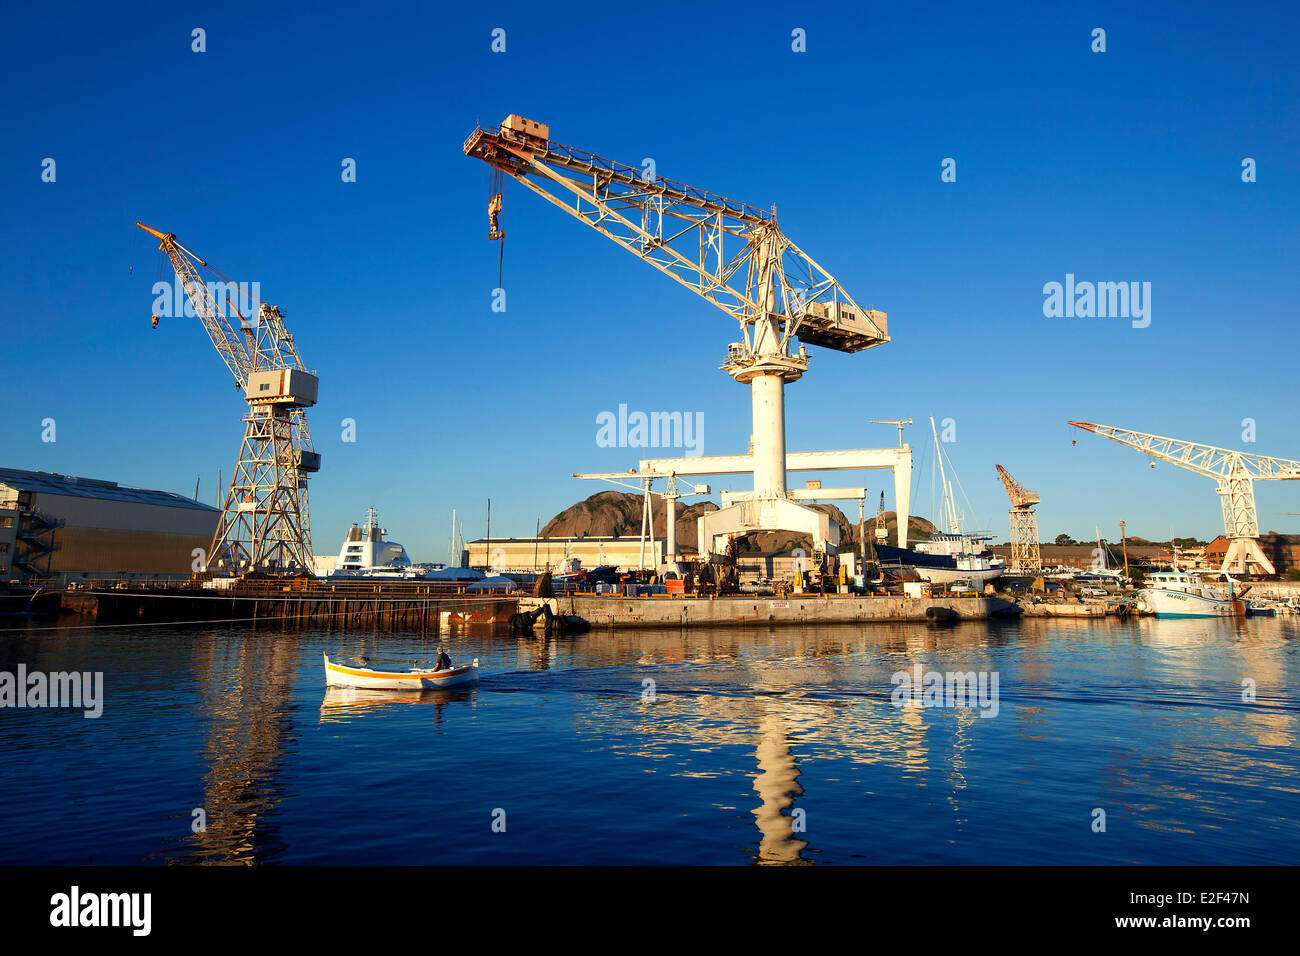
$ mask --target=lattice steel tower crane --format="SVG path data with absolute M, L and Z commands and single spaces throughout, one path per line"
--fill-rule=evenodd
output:
M 1258 544 L 1259 529 L 1253 484 L 1254 480 L 1300 480 L 1300 461 L 1268 457 L 1116 427 L 1085 422 L 1068 422 L 1073 426 L 1089 431 L 1135 449 L 1151 457 L 1214 479 L 1221 502 L 1226 536 L 1229 542 L 1221 570 L 1246 573 L 1248 564 L 1257 565 L 1265 575 L 1276 574 L 1274 567 Z
M 1012 507 L 1009 512 L 1012 550 L 1011 569 L 1018 571 L 1038 571 L 1042 566 L 1038 525 L 1033 507 L 1041 501 L 1037 493 L 1025 489 L 1000 465 L 996 465 L 996 470 L 1008 494 Z
M 724 493 L 724 507 L 700 519 L 699 547 L 704 554 L 721 535 L 778 529 L 811 533 L 816 546 L 838 544 L 838 532 L 822 513 L 798 502 L 826 498 L 861 498 L 863 489 L 821 489 L 819 494 L 787 490 L 787 470 L 893 468 L 901 529 L 906 527 L 911 460 L 910 448 L 786 454 L 784 388 L 808 370 L 807 344 L 854 353 L 889 342 L 884 312 L 859 307 L 838 282 L 780 230 L 774 213 L 551 141 L 547 125 L 512 114 L 496 129 L 475 128 L 462 147 L 466 155 L 478 158 L 615 242 L 731 316 L 739 323 L 740 341 L 731 343 L 722 369 L 752 390 L 752 452 L 746 456 L 643 460 L 637 473 L 641 478 L 753 473 L 753 493 Z M 498 175 L 489 205 L 490 238 L 500 238 L 501 196 Z
M 235 284 L 178 242 L 175 236 L 138 222 L 137 226 L 160 240 L 160 249 L 165 253 L 216 350 L 233 375 L 247 405 L 244 436 L 234 474 L 225 496 L 221 515 L 207 559 L 207 568 L 236 574 L 251 570 L 280 572 L 313 569 L 307 483 L 309 475 L 320 469 L 320 455 L 314 451 L 304 411 L 316 402 L 318 377 L 304 366 L 279 308 L 262 303 L 256 320 L 240 314 L 232 295 Z M 207 270 L 219 279 L 209 287 L 199 270 Z M 238 333 L 231 321 L 238 320 Z

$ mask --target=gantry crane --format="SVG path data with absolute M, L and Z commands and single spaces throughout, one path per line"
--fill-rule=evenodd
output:
M 774 213 L 551 141 L 547 125 L 512 114 L 496 129 L 475 128 L 462 150 L 492 167 L 489 238 L 500 239 L 502 172 L 724 311 L 739 323 L 741 341 L 731 343 L 722 370 L 752 389 L 752 451 L 746 455 L 642 460 L 633 474 L 647 483 L 655 478 L 753 473 L 753 492 L 723 493 L 723 507 L 699 519 L 700 554 L 707 554 L 724 535 L 776 529 L 810 532 L 815 548 L 838 545 L 838 530 L 826 515 L 799 502 L 863 496 L 863 488 L 788 491 L 787 470 L 891 468 L 894 473 L 901 546 L 905 546 L 911 463 L 910 448 L 786 454 L 784 386 L 799 379 L 809 366 L 806 344 L 853 353 L 889 342 L 884 312 L 859 307 L 838 282 L 781 231 Z M 578 476 L 614 480 L 628 474 Z
M 1300 461 L 1268 457 L 1111 426 L 1072 421 L 1068 424 L 1097 434 L 1137 450 L 1151 457 L 1214 479 L 1221 502 L 1226 536 L 1229 542 L 1221 570 L 1246 574 L 1248 564 L 1256 565 L 1266 575 L 1276 574 L 1274 567 L 1258 544 L 1259 531 L 1253 484 L 1254 480 L 1300 480 Z
M 1008 494 L 1012 506 L 1009 512 L 1012 550 L 1011 569 L 1017 571 L 1039 571 L 1042 566 L 1038 525 L 1033 507 L 1040 502 L 1039 494 L 1027 490 L 1018 482 L 1000 464 L 994 466 Z
M 318 379 L 304 365 L 279 309 L 261 302 L 256 320 L 241 315 L 231 294 L 235 284 L 168 234 L 137 221 L 137 226 L 157 238 L 216 350 L 230 370 L 247 403 L 244 436 L 234 474 L 225 495 L 222 512 L 207 559 L 207 568 L 237 574 L 252 570 L 278 572 L 312 570 L 307 479 L 320 468 L 320 455 L 314 451 L 304 411 L 316 402 Z M 199 269 L 206 269 L 220 280 L 209 286 Z M 238 320 L 238 333 L 231 321 Z

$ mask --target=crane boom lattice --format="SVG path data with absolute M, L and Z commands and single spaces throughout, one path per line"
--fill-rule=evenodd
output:
M 550 141 L 547 127 L 513 115 L 496 131 L 476 127 L 464 145 L 464 152 L 508 174 L 535 193 L 612 240 L 733 317 L 739 323 L 747 353 L 755 351 L 754 326 L 764 318 L 775 318 L 780 328 L 779 342 L 786 346 L 792 339 L 852 353 L 888 342 L 885 312 L 861 309 L 835 279 L 780 231 L 775 213 Z

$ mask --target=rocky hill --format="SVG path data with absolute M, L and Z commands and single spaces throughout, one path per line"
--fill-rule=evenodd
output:
M 561 538 L 604 537 L 640 537 L 643 500 L 641 495 L 610 490 L 599 492 L 571 506 L 550 520 L 541 531 L 542 537 Z M 787 552 L 797 547 L 812 548 L 809 536 L 792 532 L 776 531 L 752 534 L 742 543 L 741 550 L 747 552 Z M 694 551 L 697 540 L 697 520 L 700 515 L 717 510 L 718 506 L 709 500 L 684 506 L 679 502 L 676 532 L 680 549 L 684 552 Z M 841 532 L 841 550 L 856 549 L 858 544 L 857 523 L 849 520 L 837 506 L 817 503 L 810 506 L 828 514 Z M 932 522 L 917 516 L 909 518 L 909 540 L 924 540 L 936 530 Z M 655 494 L 653 498 L 654 536 L 661 539 L 665 534 L 666 511 L 662 496 Z M 895 512 L 886 512 L 886 524 L 892 542 L 897 524 Z M 868 540 L 874 540 L 875 520 L 874 514 L 866 523 L 865 529 Z

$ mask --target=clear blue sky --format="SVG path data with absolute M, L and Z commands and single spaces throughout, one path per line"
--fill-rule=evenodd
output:
M 746 450 L 750 395 L 717 369 L 736 328 L 725 315 L 515 184 L 506 191 L 505 315 L 489 311 L 499 249 L 486 238 L 487 167 L 460 152 L 470 128 L 516 112 L 550 123 L 553 138 L 635 165 L 653 156 L 659 173 L 764 207 L 777 203 L 783 229 L 862 302 L 888 311 L 892 343 L 853 357 L 815 349 L 813 371 L 787 391 L 791 450 L 892 445 L 894 431 L 865 420 L 910 416 L 919 465 L 931 415 L 958 423 L 951 455 L 981 525 L 1006 537 L 1006 499 L 992 467 L 998 462 L 1039 493 L 1042 534 L 1115 535 L 1119 518 L 1143 537 L 1218 533 L 1222 521 L 1211 483 L 1064 425 L 1078 418 L 1300 458 L 1295 401 L 1298 159 L 1295 6 L 1170 3 L 1134 13 L 1128 4 L 879 5 L 751 3 L 623 6 L 270 4 L 48 5 L 5 9 L 0 188 L 6 374 L 0 381 L 0 463 L 178 491 L 212 501 L 218 468 L 231 473 L 243 404 L 195 321 L 148 326 L 160 254 L 132 224 L 138 218 L 169 231 L 233 278 L 260 281 L 264 300 L 280 305 L 322 387 L 310 420 L 325 466 L 312 483 L 314 550 L 329 554 L 370 503 L 416 559 L 443 560 L 453 506 L 477 537 L 491 496 L 493 535 L 522 534 L 597 488 L 568 475 L 631 468 L 641 451 L 596 446 L 596 415 L 618 409 L 703 411 L 706 455 Z M 1095 281 L 1150 281 L 1153 321 L 1044 318 L 1042 286 L 1069 273 Z M 1258 485 L 1262 527 L 1294 530 L 1300 487 Z M 918 477 L 914 511 L 930 513 L 929 470 Z M 939 181 L 944 157 L 957 159 L 957 183 Z M 357 183 L 341 182 L 342 158 L 357 159 Z M 1241 420 L 1255 418 L 1258 442 L 1243 446 Z M 341 442 L 341 419 L 357 420 L 357 443 Z M 192 28 L 206 29 L 207 53 L 191 53 Z M 1242 158 L 1256 159 L 1258 182 L 1241 182 Z M 57 420 L 57 442 L 41 442 L 41 419 Z M 494 27 L 506 29 L 507 53 L 490 52 Z M 57 182 L 41 182 L 43 158 L 56 159 Z M 1094 27 L 1106 29 L 1106 53 L 1090 51 Z M 792 29 L 806 30 L 807 53 L 791 51 Z

